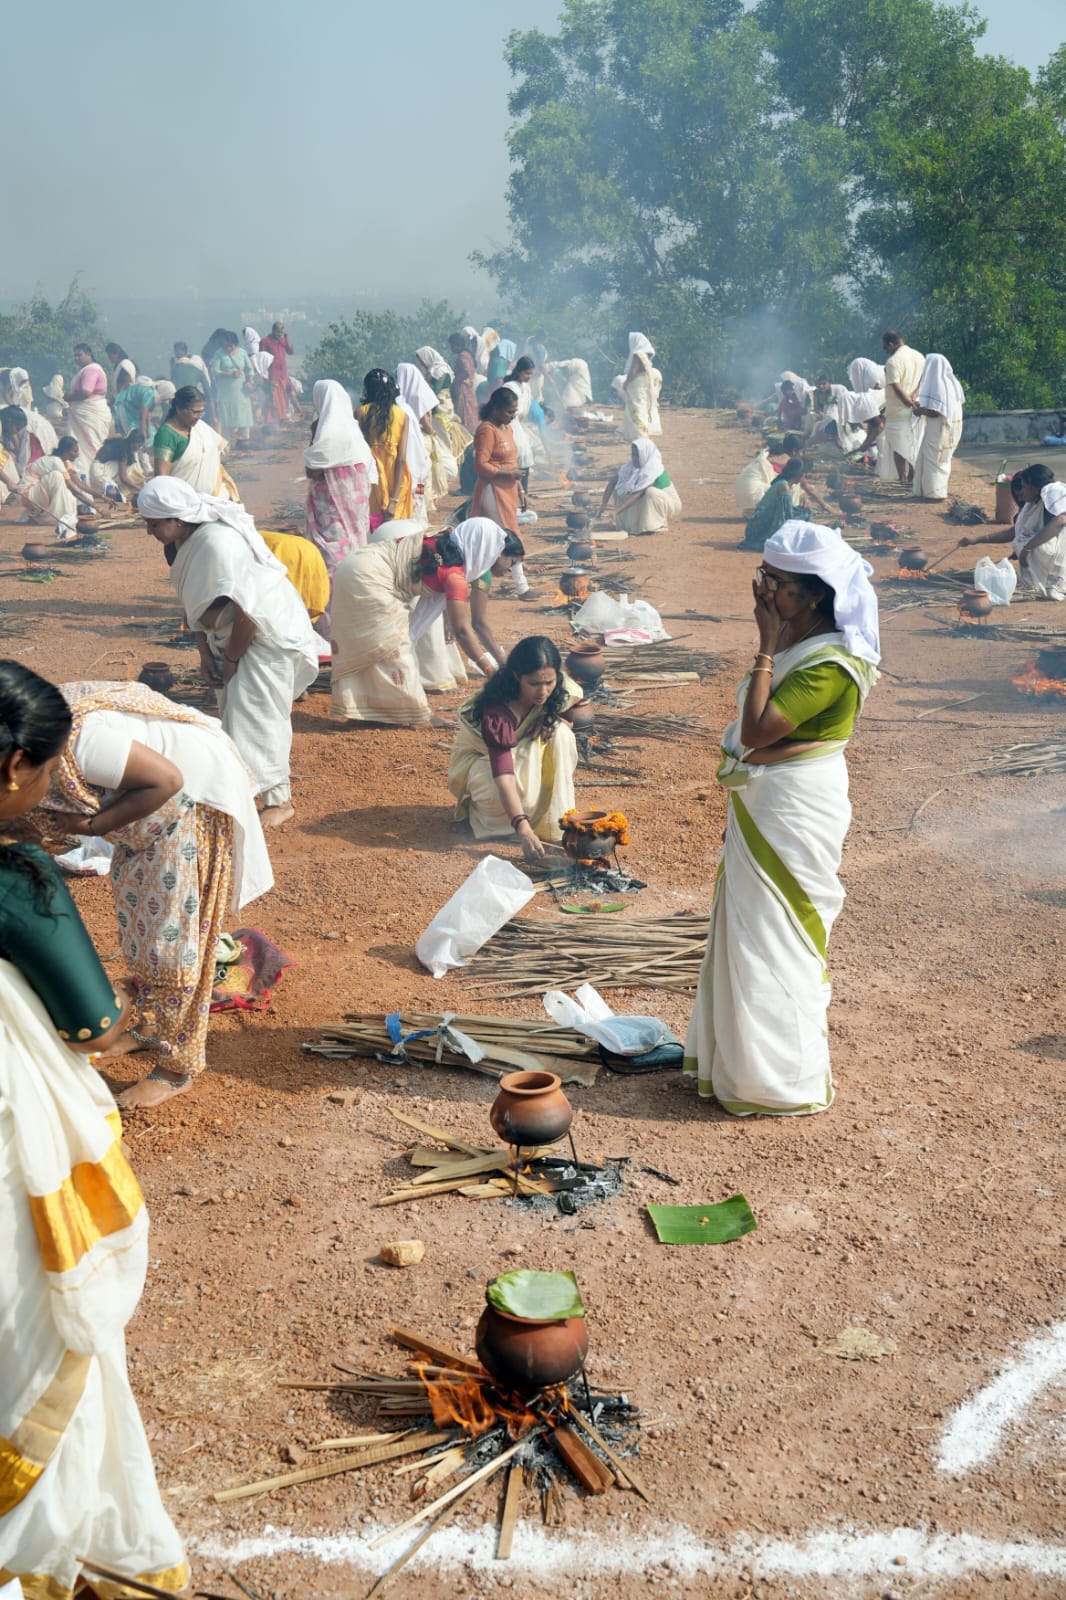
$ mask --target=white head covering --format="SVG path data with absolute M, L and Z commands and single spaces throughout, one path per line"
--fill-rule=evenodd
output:
M 499 338 L 497 346 L 497 352 L 510 366 L 514 362 L 517 352 L 517 347 L 514 341 L 509 339 Z
M 314 384 L 313 403 L 317 416 L 312 443 L 304 451 L 305 467 L 321 471 L 344 466 L 362 465 L 366 467 L 371 485 L 378 482 L 377 466 L 360 428 L 354 417 L 351 399 L 341 384 L 335 380 L 323 379 Z
M 139 382 L 134 361 L 127 356 L 122 358 L 115 367 L 114 372 L 114 376 L 116 380 L 120 373 L 124 373 L 128 376 L 131 383 Z
M 506 536 L 504 530 L 490 518 L 478 517 L 463 521 L 451 530 L 451 536 L 462 551 L 465 576 L 469 582 L 473 582 L 488 572 L 502 554 Z M 424 590 L 412 614 L 409 629 L 411 642 L 416 643 L 445 609 L 445 595 Z
M 416 350 L 416 356 L 433 380 L 438 380 L 444 377 L 451 379 L 455 376 L 453 369 L 438 350 L 428 345 L 420 347 Z
M 639 354 L 644 354 L 651 358 L 655 353 L 654 347 L 642 332 L 629 332 L 629 351 L 630 357 Z
M 12 403 L 25 407 L 32 405 L 32 393 L 27 370 L 18 366 L 9 368 L 7 375 L 7 380 L 12 398 Z
M 155 404 L 169 406 L 176 393 L 176 386 L 169 380 L 162 380 L 156 381 L 148 379 L 142 381 L 150 384 L 155 389 Z
M 851 389 L 856 392 L 864 392 L 875 389 L 884 389 L 884 367 L 869 358 L 859 357 L 851 361 L 847 370 Z
M 954 374 L 950 361 L 943 354 L 932 353 L 927 355 L 918 391 L 918 403 L 921 407 L 938 412 L 950 422 L 955 422 L 961 417 L 965 398 L 963 389 Z
M 260 350 L 260 334 L 250 325 L 246 325 L 242 331 L 242 337 L 246 353 L 253 358 Z
M 788 520 L 766 542 L 763 552 L 764 560 L 770 565 L 784 571 L 818 578 L 833 590 L 836 626 L 851 654 L 876 665 L 880 659 L 877 597 L 869 580 L 873 569 L 844 539 L 839 530 L 799 520 Z
M 64 379 L 62 374 L 56 374 L 44 388 L 44 393 L 54 401 L 62 403 L 65 399 L 64 392 Z
M 781 387 L 784 382 L 791 382 L 800 398 L 813 397 L 815 392 L 813 386 L 805 379 L 793 371 L 787 369 L 782 372 L 778 381 L 775 385 L 775 390 L 780 398 Z
M 242 539 L 256 562 L 269 569 L 286 573 L 286 568 L 273 555 L 259 533 L 252 518 L 243 505 L 226 499 L 200 494 L 189 483 L 173 476 L 156 476 L 139 491 L 136 509 L 148 520 L 164 520 L 175 518 L 190 524 L 223 523 Z
M 644 491 L 665 471 L 660 451 L 649 438 L 640 438 L 632 447 L 638 458 L 637 465 L 632 462 L 632 454 L 618 473 L 614 494 L 621 498 Z
M 412 488 L 416 491 L 419 485 L 424 485 L 429 472 L 430 461 L 420 420 L 414 409 L 403 397 L 399 396 L 396 402 L 404 413 L 408 422 L 405 446 L 405 460 L 412 482 Z
M 257 375 L 264 380 L 269 379 L 269 373 L 274 361 L 274 354 L 258 349 L 254 352 L 249 352 L 250 361 Z
M 400 399 L 415 417 L 419 419 L 436 408 L 439 403 L 436 395 L 419 369 L 412 363 L 400 362 L 396 370 L 396 379 Z

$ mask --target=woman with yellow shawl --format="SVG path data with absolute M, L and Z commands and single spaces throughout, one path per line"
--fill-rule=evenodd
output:
M 407 462 L 407 449 L 410 418 L 399 402 L 399 388 L 392 376 L 382 369 L 373 369 L 364 376 L 363 402 L 356 415 L 377 467 L 377 482 L 370 487 L 370 525 L 373 530 L 386 520 L 408 520 L 412 518 L 414 486 Z
M 148 1219 L 141 1192 L 124 1154 L 116 1104 L 89 1059 L 121 1035 L 130 1003 L 125 986 L 111 983 L 56 867 L 36 846 L 0 845 L 0 1233 L 5 1245 L 0 1291 L 0 1587 L 14 1579 L 15 1594 L 67 1600 L 81 1583 L 84 1593 L 118 1594 L 124 1586 L 96 1578 L 83 1562 L 104 1564 L 126 1578 L 175 1592 L 189 1582 L 183 1546 L 159 1495 L 148 1443 L 126 1371 L 124 1332 L 142 1294 L 148 1259 Z M 71 713 L 58 689 L 20 664 L 0 661 L 0 823 L 24 816 L 44 795 L 71 729 Z
M 457 802 L 456 817 L 468 821 L 477 839 L 516 834 L 526 859 L 535 862 L 545 855 L 544 841 L 558 841 L 562 835 L 559 819 L 575 806 L 574 776 L 578 759 L 575 737 L 565 714 L 582 699 L 581 690 L 565 676 L 559 650 L 548 637 L 532 636 L 521 640 L 477 695 L 462 706 L 449 766 L 448 785 Z

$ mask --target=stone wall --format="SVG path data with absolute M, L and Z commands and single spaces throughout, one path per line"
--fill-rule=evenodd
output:
M 1062 410 L 1030 411 L 964 411 L 962 442 L 967 444 L 1031 442 L 1042 442 L 1046 434 L 1059 434 L 1061 424 L 1066 417 L 1066 404 Z

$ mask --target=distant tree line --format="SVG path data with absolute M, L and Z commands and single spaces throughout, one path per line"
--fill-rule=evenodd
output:
M 651 334 L 675 400 L 712 404 L 761 379 L 774 364 L 835 372 L 855 353 L 878 354 L 881 328 L 902 325 L 911 344 L 948 354 L 974 406 L 1029 407 L 1066 401 L 1066 45 L 1034 79 L 1023 67 L 977 53 L 985 23 L 970 7 L 929 0 L 760 0 L 748 11 L 738 0 L 565 0 L 558 33 L 513 32 L 505 49 L 512 76 L 509 205 L 511 242 L 495 254 L 474 259 L 491 272 L 505 305 L 526 325 L 554 318 L 600 348 L 617 371 L 629 327 Z
M 54 305 L 38 290 L 12 314 L 0 314 L 0 366 L 20 365 L 27 369 L 32 387 L 37 391 L 57 373 L 70 374 L 74 367 L 72 351 L 75 343 L 86 343 L 101 357 L 105 337 L 95 303 L 81 288 L 76 276 L 61 300 Z

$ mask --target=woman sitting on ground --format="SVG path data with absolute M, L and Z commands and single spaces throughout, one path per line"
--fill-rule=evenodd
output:
M 335 570 L 331 611 L 333 652 L 331 715 L 340 720 L 403 726 L 452 726 L 445 720 L 431 715 L 413 648 L 441 615 L 459 647 L 489 674 L 506 659 L 487 622 L 490 576 L 503 576 L 524 553 L 520 539 L 483 516 L 462 522 L 455 529 L 429 536 L 417 529 L 400 538 L 374 542 L 346 558 Z
M 95 513 L 94 497 L 82 480 L 77 468 L 79 449 L 77 440 L 69 436 L 59 440 L 55 452 L 36 461 L 29 470 L 20 487 L 21 496 L 26 509 L 23 520 L 41 524 L 54 523 L 56 536 L 64 543 L 77 537 L 78 504 L 88 507 L 90 513 Z
M 996 529 L 985 535 L 964 537 L 959 541 L 962 547 L 1011 542 L 1013 554 L 1019 562 L 1019 588 L 1031 598 L 1059 601 L 1066 599 L 1066 483 L 1059 481 L 1046 465 L 1037 463 L 1026 468 L 1012 479 L 1011 490 L 1020 507 L 1011 531 Z
M 0 443 L 7 459 L 3 463 L 3 480 L 8 489 L 15 490 L 35 462 L 55 451 L 60 438 L 49 421 L 36 411 L 16 405 L 10 405 L 0 409 Z
M 73 729 L 42 805 L 42 820 L 53 834 L 112 839 L 114 846 L 110 877 L 123 956 L 136 985 L 136 1008 L 143 1026 L 150 1018 L 149 1039 L 130 1033 L 113 1048 L 117 1055 L 144 1048 L 159 1055 L 157 1066 L 117 1098 L 122 1109 L 148 1109 L 187 1089 L 206 1066 L 208 1018 L 216 964 L 216 945 L 229 916 L 272 888 L 273 876 L 254 799 L 254 781 L 218 720 L 176 703 L 136 682 L 75 682 L 60 686 L 73 717 Z
M 604 518 L 609 499 L 614 498 L 614 521 L 631 536 L 664 532 L 670 519 L 679 515 L 682 509 L 680 498 L 664 465 L 660 451 L 649 438 L 632 443 L 629 460 L 620 467 L 606 485 L 597 518 Z
M 134 498 L 147 479 L 140 460 L 145 442 L 144 435 L 136 430 L 121 438 L 116 437 L 105 440 L 90 468 L 89 485 L 92 492 L 116 503 L 123 503 L 128 498 Z
M 810 511 L 806 506 L 797 503 L 803 492 L 803 480 L 811 464 L 802 457 L 793 457 L 787 461 L 774 481 L 768 486 L 746 526 L 739 548 L 761 551 L 767 539 L 789 520 L 810 521 Z
M 152 445 L 154 476 L 175 476 L 201 494 L 225 497 L 239 503 L 240 496 L 235 484 L 223 465 L 223 458 L 229 447 L 228 443 L 204 418 L 206 402 L 200 387 L 188 385 L 177 390 L 161 425 L 155 433 Z
M 35 845 L 0 845 L 0 1223 L 6 1266 L 0 1277 L 0 1324 L 4 1329 L 4 1358 L 0 1366 L 0 1412 L 6 1420 L 3 1515 L 0 1519 L 0 1567 L 10 1593 L 57 1596 L 98 1591 L 91 1564 L 100 1562 L 128 1580 L 147 1580 L 173 1594 L 189 1582 L 182 1544 L 160 1497 L 148 1444 L 127 1373 L 124 1331 L 142 1294 L 148 1259 L 148 1219 L 140 1189 L 126 1158 L 114 1100 L 88 1058 L 119 1040 L 130 1008 L 128 985 L 110 981 L 57 868 Z M 5 832 L 40 802 L 70 734 L 71 714 L 58 688 L 16 662 L 0 662 L 0 824 Z M 110 1592 L 132 1592 L 119 1580 Z
M 526 860 L 537 861 L 545 855 L 543 840 L 557 841 L 562 837 L 558 819 L 575 806 L 574 779 L 578 758 L 575 736 L 564 714 L 582 699 L 581 690 L 564 676 L 560 651 L 549 638 L 534 635 L 519 642 L 482 689 L 459 710 L 459 726 L 450 759 L 448 785 L 457 802 L 455 817 L 468 821 L 476 838 L 504 837 L 516 832 Z

